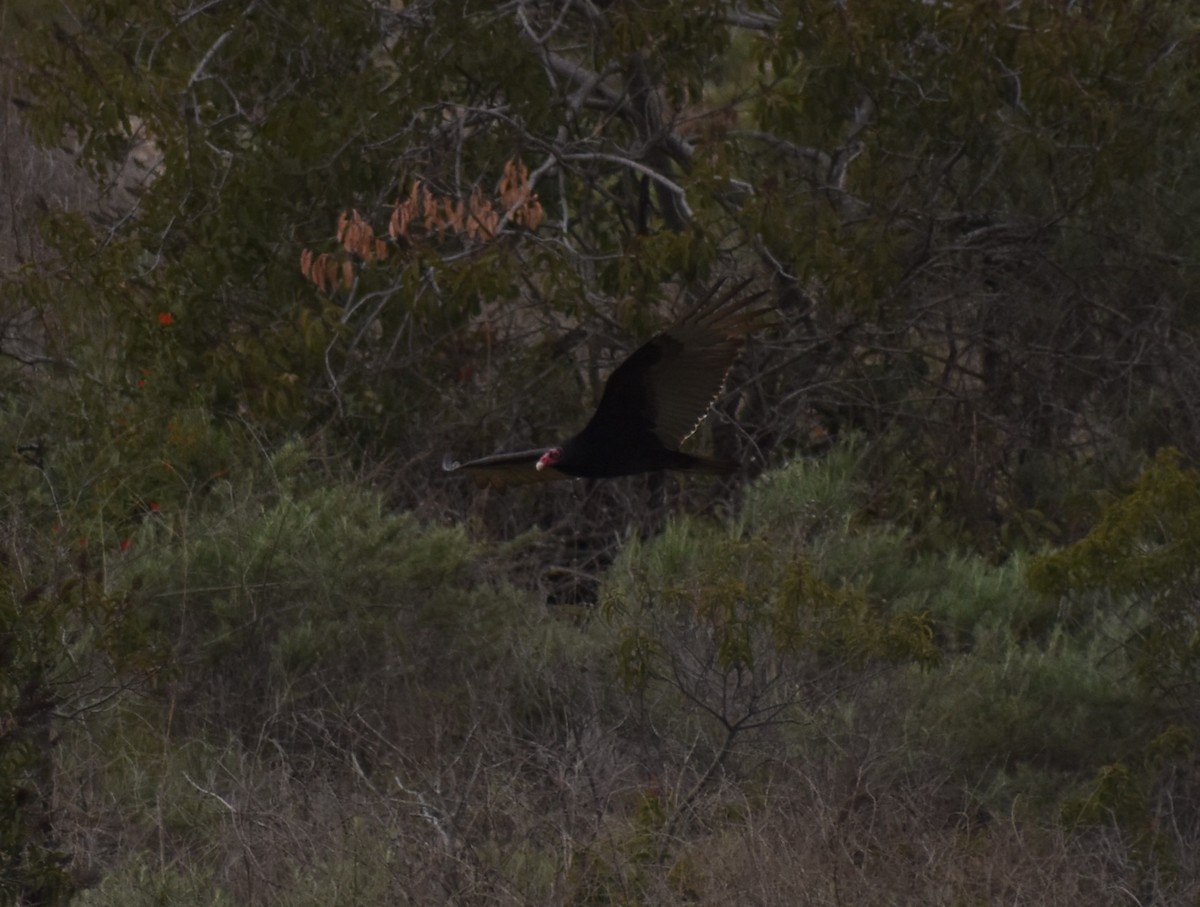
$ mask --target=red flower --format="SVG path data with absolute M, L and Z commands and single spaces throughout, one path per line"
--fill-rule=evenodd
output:
M 172 325 L 175 319 L 170 312 L 160 312 L 157 317 L 159 324 L 164 327 Z
M 159 509 L 159 505 L 157 501 L 152 501 L 148 504 L 150 512 L 157 512 Z
M 122 552 L 128 551 L 131 546 L 132 542 L 130 538 L 126 538 L 121 540 L 119 547 Z

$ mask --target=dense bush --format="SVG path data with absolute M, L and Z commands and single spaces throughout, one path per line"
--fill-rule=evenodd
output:
M 449 529 L 383 509 L 378 495 L 351 484 L 319 483 L 304 446 L 291 443 L 238 479 L 223 479 L 175 513 L 154 509 L 108 560 L 103 600 L 120 604 L 116 639 L 137 630 L 140 651 L 160 653 L 149 675 L 93 655 L 83 673 L 58 680 L 60 703 L 96 686 L 137 680 L 131 692 L 93 704 L 61 729 L 43 770 L 55 773 L 51 849 L 67 854 L 86 904 L 211 901 L 211 878 L 230 902 L 307 903 L 312 891 L 351 891 L 361 904 L 431 896 L 449 887 L 470 898 L 674 901 L 723 891 L 755 861 L 770 860 L 777 894 L 792 890 L 794 866 L 818 875 L 823 898 L 854 890 L 864 902 L 884 901 L 885 877 L 977 896 L 979 875 L 930 872 L 929 853 L 941 852 L 949 868 L 986 847 L 994 854 L 989 868 L 1020 885 L 1042 872 L 1072 892 L 1089 876 L 1115 888 L 1152 875 L 1159 892 L 1186 890 L 1189 839 L 1149 824 L 1180 786 L 1165 774 L 1190 749 L 1145 743 L 1163 712 L 1110 645 L 1119 612 L 1054 611 L 1024 585 L 1022 570 L 961 552 L 935 556 L 897 527 L 860 527 L 869 488 L 857 445 L 761 477 L 734 519 L 679 517 L 653 538 L 629 540 L 602 579 L 598 608 L 547 607 L 519 588 L 524 561 Z M 1042 843 L 1013 838 L 1011 814 Z M 78 603 L 58 618 L 76 620 Z

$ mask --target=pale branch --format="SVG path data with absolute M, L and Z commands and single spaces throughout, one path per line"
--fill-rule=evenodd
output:
M 844 190 L 846 170 L 849 164 L 860 155 L 864 147 L 860 137 L 874 122 L 875 104 L 869 97 L 864 97 L 855 109 L 853 118 L 845 140 L 835 151 L 831 158 L 827 181 L 830 186 L 839 190 Z
M 519 0 L 516 5 L 517 15 L 523 28 L 538 45 L 542 45 L 559 29 L 573 5 L 573 0 L 566 0 L 556 18 L 547 28 L 544 34 L 540 36 L 536 35 L 528 21 L 526 13 L 526 0 Z
M 204 14 L 214 7 L 219 6 L 228 0 L 209 0 L 209 2 L 201 3 L 190 8 L 179 15 L 176 20 L 176 28 L 180 28 L 192 19 L 199 15 Z
M 33 353 L 25 354 L 6 349 L 0 346 L 0 357 L 8 358 L 22 365 L 29 367 L 36 367 L 42 365 L 47 365 L 66 368 L 72 370 L 77 370 L 78 366 L 71 359 Z
M 188 80 L 186 88 L 190 90 L 201 77 L 211 61 L 230 37 L 235 33 L 237 25 L 230 27 L 217 38 L 200 59 Z M 240 16 L 242 20 L 248 18 L 257 6 L 258 0 L 251 0 Z
M 571 61 L 546 46 L 545 39 L 536 35 L 525 13 L 525 4 L 520 2 L 517 6 L 517 17 L 520 24 L 523 39 L 537 50 L 544 63 L 551 72 L 582 88 L 587 86 L 587 95 L 598 94 L 606 105 L 615 110 L 625 103 L 616 93 L 609 90 L 601 83 L 604 76 Z
M 779 17 L 752 12 L 742 9 L 731 10 L 721 14 L 722 21 L 727 25 L 752 31 L 771 31 L 779 26 Z
M 226 799 L 212 790 L 203 787 L 193 780 L 187 772 L 183 772 L 184 779 L 197 791 L 216 800 L 229 811 L 232 815 L 238 815 L 239 811 L 235 806 Z
M 412 802 L 417 807 L 416 811 L 437 833 L 444 847 L 449 850 L 454 848 L 454 840 L 451 831 L 447 829 L 448 819 L 444 813 L 429 803 L 428 799 L 419 791 L 405 785 L 398 775 L 393 775 L 393 780 L 399 790 L 410 797 Z
M 639 162 L 623 156 L 601 152 L 575 152 L 559 156 L 562 160 L 575 161 L 599 160 L 617 164 L 644 175 L 673 194 L 677 199 L 682 208 L 684 215 L 690 220 L 694 215 L 686 200 L 686 191 L 681 186 L 657 171 Z
M 615 62 L 610 62 L 603 71 L 591 72 L 588 77 L 580 83 L 578 88 L 569 98 L 567 104 L 569 110 L 573 113 L 577 113 L 584 104 L 589 96 L 602 84 L 603 80 L 615 74 L 620 69 Z
M 192 88 L 199 79 L 211 60 L 226 42 L 235 32 L 235 28 L 231 27 L 221 34 L 208 49 L 197 64 L 187 82 L 186 88 Z

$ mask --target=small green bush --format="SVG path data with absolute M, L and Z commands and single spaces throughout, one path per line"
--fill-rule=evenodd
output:
M 1192 724 L 1200 721 L 1200 629 L 1196 617 L 1196 602 L 1200 592 L 1200 574 L 1195 553 L 1200 549 L 1200 471 L 1185 467 L 1179 452 L 1164 448 L 1142 474 L 1127 495 L 1111 504 L 1093 530 L 1082 540 L 1062 550 L 1040 558 L 1029 567 L 1030 581 L 1037 590 L 1065 601 L 1068 606 L 1097 608 L 1121 623 L 1115 642 L 1125 650 L 1141 683 L 1155 702 L 1185 715 Z

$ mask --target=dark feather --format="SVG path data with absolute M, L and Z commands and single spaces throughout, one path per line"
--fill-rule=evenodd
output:
M 609 377 L 597 409 L 583 430 L 561 446 L 561 455 L 552 467 L 534 468 L 549 448 L 491 456 L 459 465 L 447 459 L 443 466 L 449 471 L 467 471 L 479 485 L 499 488 L 572 477 L 612 477 L 662 469 L 715 473 L 730 472 L 735 466 L 679 451 L 680 444 L 697 429 L 720 392 L 749 332 L 761 321 L 762 310 L 751 306 L 765 294 L 755 293 L 739 298 L 749 283 L 744 281 L 722 296 L 717 296 L 718 284 L 671 326 L 637 349 Z
M 461 463 L 446 455 L 442 465 L 445 472 L 462 472 L 470 476 L 478 487 L 491 487 L 501 491 L 510 486 L 549 482 L 573 478 L 552 468 L 536 469 L 536 463 L 548 448 L 540 448 L 532 450 L 498 454 Z
M 598 421 L 604 430 L 614 431 L 636 419 L 667 448 L 676 449 L 699 427 L 713 402 L 719 397 L 732 366 L 744 344 L 745 336 L 762 314 L 748 306 L 765 295 L 761 292 L 736 299 L 748 284 L 744 281 L 722 297 L 714 299 L 719 283 L 671 327 L 644 344 L 612 373 L 588 430 Z

